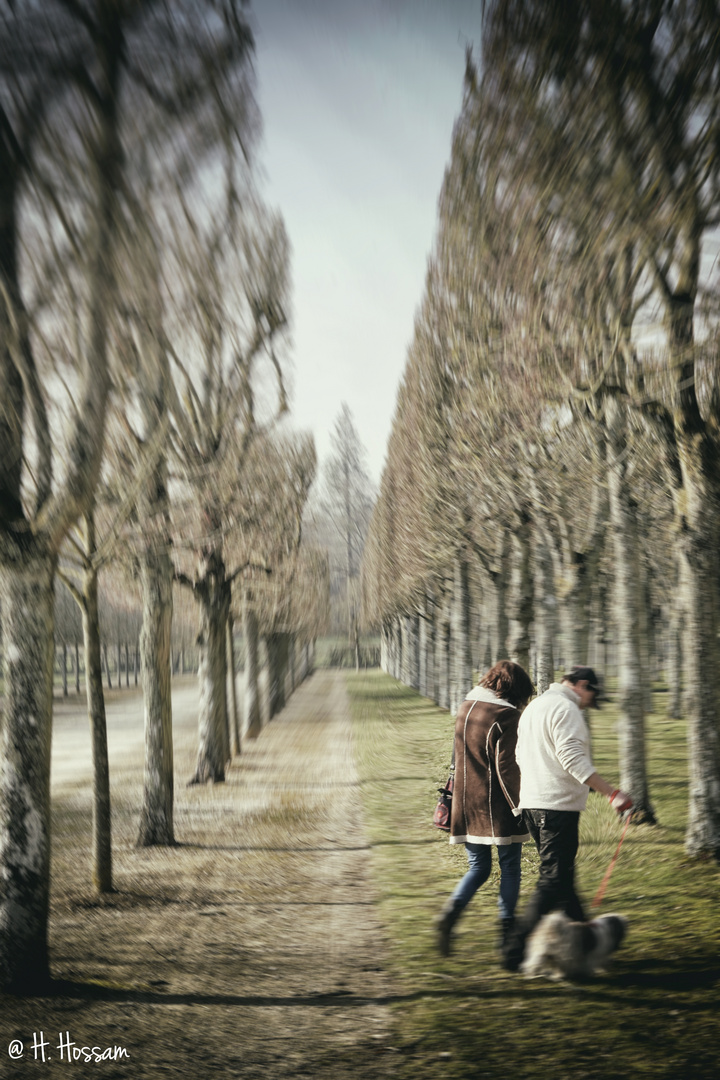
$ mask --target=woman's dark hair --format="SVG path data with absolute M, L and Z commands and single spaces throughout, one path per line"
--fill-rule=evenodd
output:
M 500 660 L 479 679 L 479 685 L 494 692 L 501 698 L 507 701 L 516 708 L 523 708 L 535 692 L 535 688 L 528 674 L 520 665 L 509 660 Z

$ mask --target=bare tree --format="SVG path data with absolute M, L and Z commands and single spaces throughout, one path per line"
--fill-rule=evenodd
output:
M 342 548 L 331 561 L 335 576 L 344 587 L 348 640 L 355 653 L 356 670 L 360 665 L 359 627 L 358 622 L 359 592 L 359 573 L 365 539 L 372 509 L 373 495 L 365 464 L 365 451 L 360 439 L 349 407 L 343 403 L 331 436 L 332 452 L 324 467 L 324 508 Z

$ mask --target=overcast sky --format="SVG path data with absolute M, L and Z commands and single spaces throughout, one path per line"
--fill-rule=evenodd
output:
M 370 476 L 379 481 L 395 404 L 436 226 L 436 205 L 450 149 L 453 122 L 461 106 L 465 45 L 479 40 L 480 0 L 256 0 L 252 6 L 257 48 L 258 95 L 265 130 L 261 152 L 268 199 L 283 212 L 293 249 L 293 289 L 292 410 L 294 427 L 313 431 L 321 460 L 329 453 L 329 434 L 344 400 L 349 405 L 367 452 Z

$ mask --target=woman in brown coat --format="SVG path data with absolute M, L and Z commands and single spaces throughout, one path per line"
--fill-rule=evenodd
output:
M 521 666 L 503 659 L 489 670 L 460 706 L 455 727 L 455 781 L 452 803 L 450 844 L 465 844 L 468 856 L 469 869 L 454 891 L 437 920 L 438 946 L 443 955 L 449 955 L 452 930 L 465 907 L 490 875 L 492 847 L 497 847 L 501 876 L 498 904 L 502 928 L 502 944 L 510 932 L 520 887 L 520 865 L 522 844 L 531 838 L 524 830 L 521 816 L 514 814 L 519 798 L 519 771 L 515 758 L 518 722 L 522 711 L 535 690 L 529 677 Z

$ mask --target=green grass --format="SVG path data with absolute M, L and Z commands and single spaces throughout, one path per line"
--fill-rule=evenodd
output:
M 687 796 L 685 725 L 655 713 L 648 720 L 648 763 L 651 793 L 659 825 L 629 828 L 600 910 L 624 912 L 630 922 L 628 937 L 606 973 L 582 985 L 527 979 L 501 971 L 497 951 L 497 867 L 460 922 L 452 958 L 443 961 L 435 950 L 432 920 L 466 868 L 464 849 L 453 848 L 430 823 L 438 785 L 447 779 L 453 724 L 448 714 L 380 672 L 347 675 L 353 713 L 355 746 L 383 921 L 390 944 L 392 969 L 399 989 L 393 1074 L 418 1080 L 488 1077 L 531 1078 L 696 1078 L 717 1076 L 719 1047 L 720 925 L 716 903 L 720 873 L 715 863 L 688 862 L 683 849 Z M 592 794 L 582 820 L 578 888 L 589 906 L 619 841 L 621 826 L 605 800 Z M 594 764 L 610 781 L 618 779 L 615 710 L 611 703 L 593 715 Z M 521 908 L 536 879 L 536 858 L 531 845 L 524 846 Z

